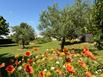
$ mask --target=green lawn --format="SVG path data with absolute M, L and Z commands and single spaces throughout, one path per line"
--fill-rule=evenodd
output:
M 58 48 L 59 46 L 59 45 L 58 41 L 55 41 L 51 42 L 43 44 L 38 44 L 32 43 L 28 46 L 26 46 L 26 48 L 22 50 L 19 48 L 21 47 L 15 44 L 1 45 L 0 46 L 0 54 L 8 53 L 11 54 L 23 54 L 26 50 L 33 49 L 31 48 L 36 47 L 40 49 L 40 53 L 46 51 L 47 49 Z
M 1 45 L 0 46 L 0 54 L 6 53 L 15 54 L 21 54 L 27 50 L 32 48 L 35 47 L 39 48 L 41 53 L 42 52 L 43 52 L 47 50 L 47 49 L 51 49 L 60 48 L 60 42 L 58 41 L 54 41 L 50 42 L 42 44 L 38 44 L 32 43 L 28 46 L 25 47 L 27 48 L 22 50 L 19 48 L 21 47 L 15 44 Z M 75 48 L 75 49 L 82 48 L 86 46 L 88 47 L 92 47 L 92 45 L 87 43 L 83 43 L 81 44 L 77 44 L 64 46 L 70 49 Z
M 51 41 L 53 42 L 50 42 L 42 44 L 38 44 L 32 43 L 28 46 L 25 47 L 27 48 L 22 50 L 19 48 L 21 47 L 15 44 L 5 45 L 0 45 L 0 54 L 2 54 L 6 53 L 10 55 L 10 54 L 13 55 L 18 54 L 22 54 L 27 50 L 32 48 L 35 47 L 39 48 L 41 50 L 39 52 L 41 53 L 46 51 L 48 48 L 49 50 L 52 49 L 60 48 L 60 42 L 56 41 Z M 76 49 L 80 49 L 84 47 L 88 47 L 93 49 L 94 48 L 93 45 L 94 44 L 83 43 L 79 44 L 69 45 L 65 46 L 66 47 L 70 49 L 75 48 Z M 98 57 L 103 58 L 103 50 L 99 51 L 95 51 L 95 53 L 96 53 Z
M 0 54 L 5 54 L 6 53 L 10 55 L 15 54 L 20 54 L 24 52 L 25 51 L 20 51 L 19 45 L 18 47 L 16 44 L 8 44 L 6 45 L 0 45 Z

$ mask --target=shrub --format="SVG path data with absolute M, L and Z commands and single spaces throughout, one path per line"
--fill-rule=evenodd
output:
M 40 37 L 38 38 L 34 41 L 38 44 L 41 44 L 46 43 L 51 41 L 51 39 L 43 37 L 41 39 Z

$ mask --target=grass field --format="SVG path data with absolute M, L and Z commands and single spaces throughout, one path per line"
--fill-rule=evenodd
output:
M 48 49 L 53 49 L 60 48 L 60 42 L 58 41 L 54 41 L 46 43 L 42 44 L 38 44 L 32 43 L 30 45 L 26 46 L 26 48 L 22 50 L 22 49 L 19 48 L 21 47 L 15 44 L 12 44 L 0 45 L 0 54 L 6 53 L 13 54 L 21 54 L 27 50 L 32 48 L 35 47 L 39 48 L 41 53 L 42 52 L 43 52 L 47 50 Z M 77 49 L 82 48 L 86 46 L 87 47 L 93 47 L 92 44 L 84 43 L 80 43 L 82 44 L 77 44 L 64 46 L 70 49 L 74 48 Z
M 39 48 L 41 53 L 44 51 L 46 51 L 46 49 L 57 48 L 59 47 L 59 45 L 58 41 L 54 41 L 52 42 L 51 42 L 43 44 L 38 44 L 32 43 L 29 45 L 25 47 L 27 48 L 23 49 L 20 49 L 20 46 L 19 46 L 15 44 L 14 44 L 0 45 L 0 54 L 8 53 L 11 54 L 21 54 L 25 52 L 25 51 L 33 48 L 34 47 Z
M 26 51 L 34 47 L 36 47 L 40 49 L 39 53 L 45 52 L 48 48 L 49 50 L 52 49 L 60 48 L 60 42 L 58 41 L 53 41 L 51 42 L 50 42 L 42 44 L 38 44 L 32 43 L 28 46 L 27 45 L 25 49 L 20 49 L 20 46 L 19 46 L 15 44 L 1 45 L 0 46 L 0 54 L 4 54 L 7 53 L 9 55 L 22 54 Z M 94 48 L 93 44 L 87 43 L 83 43 L 79 44 L 76 44 L 64 46 L 70 49 L 74 49 L 72 48 L 76 49 L 80 49 L 84 47 L 87 47 L 91 49 L 95 49 Z M 103 58 L 103 50 L 99 51 L 95 51 L 95 53 L 96 53 L 98 57 Z
M 74 57 L 73 54 L 69 55 L 63 54 L 63 52 L 60 52 L 58 56 L 56 52 L 55 55 L 53 50 L 53 52 L 49 52 L 49 50 L 47 53 L 43 54 L 42 53 L 48 50 L 55 49 L 60 48 L 60 42 L 58 41 L 53 41 L 51 42 L 46 43 L 42 44 L 38 44 L 32 43 L 29 45 L 25 47 L 27 48 L 23 49 L 20 49 L 20 46 L 16 45 L 17 44 L 0 45 L 0 63 L 4 63 L 8 65 L 13 64 L 11 65 L 16 65 L 15 67 L 17 67 L 14 69 L 16 69 L 13 74 L 10 74 L 13 76 L 8 76 L 8 75 L 4 68 L 2 69 L 1 74 L 2 74 L 6 75 L 2 77 L 26 77 L 27 74 L 27 77 L 33 76 L 31 77 L 37 77 L 40 73 L 42 71 L 46 70 L 45 72 L 46 74 L 44 75 L 47 75 L 48 71 L 50 75 L 51 73 L 51 76 L 44 76 L 47 77 L 68 77 L 69 74 L 71 75 L 75 75 L 75 77 L 84 77 L 86 70 L 92 70 L 90 71 L 94 73 L 92 74 L 95 74 L 95 77 L 99 77 L 103 77 L 103 76 L 101 76 L 101 73 L 96 74 L 96 73 L 94 72 L 99 70 L 96 68 L 103 69 L 98 67 L 98 66 L 102 67 L 103 61 L 103 50 L 99 51 L 95 50 L 93 43 L 82 43 L 70 45 L 64 46 L 70 50 L 71 49 L 78 49 L 74 51 L 79 51 L 85 47 L 88 47 L 90 50 L 91 51 L 95 54 L 96 60 L 93 59 L 89 57 L 84 56 L 80 53 L 74 54 Z M 33 51 L 32 55 L 33 54 L 36 54 L 34 59 L 34 55 L 28 56 L 23 56 L 15 57 L 16 61 L 15 61 L 13 56 L 10 55 L 15 55 L 17 54 L 22 55 L 28 50 L 32 51 L 30 50 L 33 48 L 39 48 L 39 51 Z M 25 70 L 24 64 L 25 65 L 28 64 L 31 66 L 29 70 L 32 68 L 34 70 L 32 76 L 30 73 L 28 74 Z M 75 68 L 75 71 L 78 73 L 73 74 L 69 73 L 68 74 L 67 67 L 67 66 L 64 65 L 69 65 L 67 64 L 71 65 L 68 67 L 71 68 L 69 67 L 71 66 Z M 80 61 L 83 63 L 86 63 L 86 66 L 84 66 L 88 68 L 81 68 L 80 64 L 79 64 L 80 62 L 78 64 L 78 61 Z M 59 75 L 57 70 L 62 71 L 60 72 L 66 73 L 62 75 L 62 74 Z M 20 61 L 20 64 L 17 65 L 15 64 L 18 62 L 19 63 Z M 53 71 L 51 68 L 51 67 L 55 68 Z M 70 58 L 67 57 L 69 56 Z M 31 62 L 30 64 L 28 63 Z M 26 72 L 26 74 L 24 73 Z M 5 55 L 2 55 L 3 54 Z M 63 76 L 64 75 L 66 76 Z

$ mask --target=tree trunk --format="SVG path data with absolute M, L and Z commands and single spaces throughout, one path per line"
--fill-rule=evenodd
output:
M 24 50 L 25 47 L 24 40 L 22 38 L 22 47 Z
M 66 36 L 62 37 L 61 46 L 61 51 L 63 52 L 65 41 L 65 37 Z

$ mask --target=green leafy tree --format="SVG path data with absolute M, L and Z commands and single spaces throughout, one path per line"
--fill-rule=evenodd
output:
M 25 48 L 25 44 L 29 44 L 29 42 L 35 39 L 35 34 L 34 30 L 31 26 L 26 23 L 22 23 L 18 26 L 16 26 L 12 27 L 12 29 L 14 33 L 12 36 L 12 38 L 13 40 L 23 46 L 21 47 L 24 48 Z
M 1 15 L 0 17 L 0 36 L 3 35 L 7 35 L 9 31 L 8 26 L 9 28 L 9 25 L 6 21 Z
M 97 34 L 96 43 L 96 47 L 99 49 L 103 49 L 103 0 L 95 0 L 95 6 L 94 19 L 94 25 L 95 25 L 97 29 L 97 33 L 96 36 Z
M 80 34 L 84 31 L 84 27 L 87 26 L 87 21 L 85 17 L 84 19 L 85 14 L 88 12 L 89 8 L 84 2 L 81 2 L 81 0 L 77 0 L 76 5 L 74 5 L 70 7 L 66 7 L 63 9 L 59 9 L 57 6 L 57 4 L 52 5 L 54 6 L 48 7 L 48 10 L 43 11 L 40 17 L 40 21 L 39 28 L 44 34 L 48 34 L 50 36 L 59 39 L 57 40 L 61 40 L 61 50 L 63 51 L 64 46 L 66 37 L 75 35 L 76 34 Z

